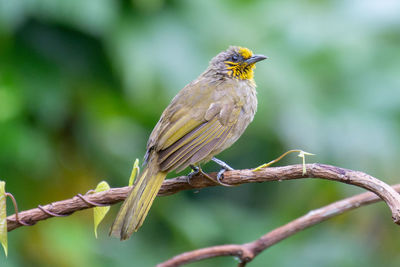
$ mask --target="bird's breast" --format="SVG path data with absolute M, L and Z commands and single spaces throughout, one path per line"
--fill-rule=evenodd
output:
M 253 119 L 257 108 L 257 100 L 255 87 L 255 83 L 248 83 L 244 81 L 239 81 L 234 88 L 234 100 L 237 106 L 240 110 L 237 120 L 233 123 L 232 128 L 226 141 L 222 147 L 217 150 L 221 151 L 227 148 L 233 144 L 243 133 L 247 127 Z
M 256 94 L 255 85 L 249 81 L 241 82 L 241 86 L 237 86 L 237 94 L 240 100 L 241 108 L 236 128 L 237 128 L 241 135 L 248 125 L 253 119 L 257 109 L 257 99 Z

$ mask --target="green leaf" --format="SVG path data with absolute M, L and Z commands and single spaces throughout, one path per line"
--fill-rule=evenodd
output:
M 139 159 L 136 159 L 133 165 L 132 171 L 130 177 L 128 185 L 131 186 L 132 186 L 137 175 L 139 175 L 140 171 L 139 164 Z
M 7 233 L 7 223 L 6 204 L 5 184 L 5 182 L 4 181 L 0 181 L 0 241 L 3 247 L 6 256 L 7 258 L 8 252 Z
M 94 215 L 94 230 L 95 236 L 97 239 L 97 230 L 98 226 L 104 218 L 105 216 L 108 212 L 110 208 L 109 206 L 104 206 L 106 207 L 96 207 L 93 209 Z M 95 192 L 99 192 L 109 190 L 110 188 L 110 187 L 107 182 L 103 181 L 96 186 Z

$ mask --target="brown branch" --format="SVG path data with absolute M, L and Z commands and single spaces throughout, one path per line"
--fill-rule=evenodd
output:
M 246 183 L 296 179 L 303 178 L 319 178 L 338 181 L 362 187 L 373 192 L 386 202 L 391 210 L 393 219 L 395 223 L 400 224 L 400 195 L 389 186 L 383 182 L 373 177 L 361 172 L 344 169 L 333 166 L 320 164 L 306 164 L 307 173 L 302 175 L 302 165 L 293 165 L 281 167 L 268 168 L 255 172 L 251 170 L 237 170 L 224 173 L 224 177 L 223 182 L 227 184 L 238 185 Z M 129 191 L 130 187 L 123 187 L 121 188 L 115 188 L 102 192 L 85 195 L 86 201 L 77 196 L 70 199 L 54 202 L 50 204 L 36 208 L 24 211 L 19 213 L 19 220 L 27 224 L 33 225 L 39 221 L 53 217 L 55 215 L 59 216 L 68 215 L 80 210 L 94 207 L 90 202 L 94 203 L 112 205 L 125 199 Z M 187 183 L 186 175 L 164 181 L 161 189 L 158 195 L 170 195 L 183 190 L 205 188 L 203 187 L 216 186 L 210 180 L 205 178 L 200 175 L 192 179 L 190 184 Z M 16 219 L 15 214 L 7 217 L 8 232 L 22 226 Z M 211 176 L 215 177 L 215 173 L 212 173 Z
M 275 229 L 252 242 L 239 245 L 240 244 L 232 244 L 209 247 L 188 252 L 183 253 L 157 265 L 157 267 L 174 267 L 200 260 L 220 256 L 237 256 L 241 261 L 240 266 L 244 266 L 253 259 L 260 253 L 266 249 L 282 240 L 291 236 L 302 230 L 324 221 L 330 218 L 359 207 L 377 202 L 381 200 L 375 194 L 368 192 L 335 202 L 331 204 L 309 212 L 305 215 L 285 225 Z M 400 190 L 400 184 L 394 185 L 393 189 L 399 192 Z

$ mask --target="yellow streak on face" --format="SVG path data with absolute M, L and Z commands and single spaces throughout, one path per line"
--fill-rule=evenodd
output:
M 252 80 L 254 76 L 254 72 L 253 71 L 255 67 L 255 63 L 251 64 L 248 64 L 244 62 L 241 63 L 229 61 L 225 61 L 226 66 L 228 70 L 230 70 L 228 73 L 231 77 L 243 80 Z M 238 53 L 242 56 L 244 60 L 246 60 L 253 56 L 253 54 L 251 50 L 247 48 L 241 47 L 239 47 Z
M 225 61 L 227 69 L 229 70 L 228 75 L 234 78 L 240 79 L 243 80 L 251 80 L 254 78 L 254 74 L 253 70 L 255 69 L 255 63 L 251 64 L 243 63 L 238 63 L 229 61 Z
M 241 54 L 244 59 L 250 59 L 248 58 L 252 57 L 253 54 L 251 50 L 247 48 L 241 47 L 239 47 L 239 54 Z

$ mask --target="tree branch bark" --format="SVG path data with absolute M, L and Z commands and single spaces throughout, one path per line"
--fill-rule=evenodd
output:
M 269 167 L 256 172 L 251 170 L 237 170 L 225 172 L 223 182 L 232 185 L 238 185 L 247 183 L 273 181 L 278 181 L 305 178 L 319 178 L 337 181 L 361 187 L 366 189 L 374 193 L 387 203 L 392 213 L 392 217 L 395 223 L 400 224 L 400 196 L 395 190 L 385 183 L 373 177 L 362 172 L 345 169 L 329 165 L 319 164 L 306 164 L 307 173 L 303 175 L 303 165 L 292 165 L 281 167 Z M 88 194 L 84 196 L 85 200 L 77 196 L 70 199 L 55 202 L 19 213 L 19 220 L 16 220 L 15 214 L 7 217 L 8 232 L 26 224 L 34 224 L 40 221 L 56 216 L 66 216 L 80 210 L 91 208 L 95 206 L 89 203 L 97 203 L 103 205 L 112 205 L 125 199 L 130 190 L 130 187 L 112 188 L 112 189 L 98 193 Z M 189 185 L 186 176 L 165 180 L 158 195 L 161 196 L 170 195 L 183 190 L 196 189 L 218 185 L 200 175 L 192 178 Z M 215 178 L 216 174 L 212 173 L 209 175 Z M 18 221 L 25 222 L 22 224 Z
M 380 201 L 381 199 L 371 192 L 367 192 L 348 198 L 341 200 L 315 210 L 310 211 L 305 215 L 299 218 L 271 231 L 252 242 L 241 244 L 231 244 L 216 246 L 214 246 L 183 253 L 157 265 L 157 267 L 177 267 L 192 262 L 204 259 L 222 256 L 233 256 L 238 257 L 241 261 L 238 266 L 244 266 L 253 259 L 260 253 L 271 246 L 307 228 L 348 211 Z M 392 187 L 395 191 L 400 192 L 400 183 Z

